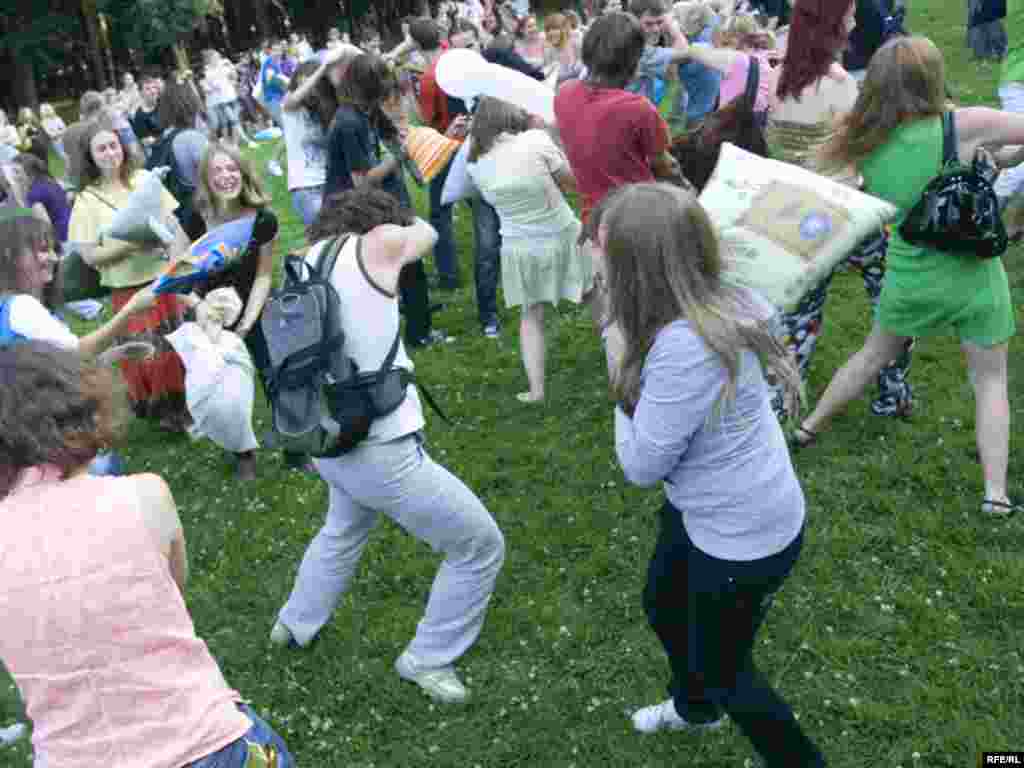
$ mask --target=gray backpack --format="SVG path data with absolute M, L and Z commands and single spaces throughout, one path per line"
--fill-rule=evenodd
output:
M 322 247 L 315 267 L 308 264 L 304 258 L 293 254 L 285 258 L 283 286 L 271 293 L 259 320 L 268 348 L 269 365 L 262 375 L 272 414 L 272 430 L 263 440 L 268 447 L 315 457 L 337 457 L 353 449 L 367 436 L 374 420 L 394 412 L 406 398 L 407 385 L 413 380 L 411 372 L 394 366 L 399 344 L 398 334 L 378 371 L 360 372 L 356 363 L 346 354 L 345 335 L 341 325 L 339 296 L 329 280 L 339 254 L 349 236 L 341 236 Z

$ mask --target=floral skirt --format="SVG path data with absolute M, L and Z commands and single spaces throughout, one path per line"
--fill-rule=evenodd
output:
M 125 333 L 116 340 L 118 344 L 130 341 L 143 341 L 152 344 L 156 350 L 153 358 L 142 361 L 123 361 L 119 363 L 133 407 L 139 416 L 158 419 L 183 417 L 187 415 L 185 396 L 185 368 L 180 358 L 164 336 L 179 328 L 183 321 L 184 311 L 176 295 L 161 295 L 153 307 L 130 318 Z M 140 288 L 122 288 L 112 290 L 112 306 L 115 313 L 121 309 Z

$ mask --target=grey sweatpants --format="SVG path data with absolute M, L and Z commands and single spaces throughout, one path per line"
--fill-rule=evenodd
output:
M 496 523 L 473 492 L 457 478 L 428 456 L 418 435 L 410 435 L 388 443 L 362 446 L 340 458 L 316 460 L 317 470 L 330 487 L 330 501 L 325 524 L 311 542 L 303 558 L 291 595 L 278 617 L 300 645 L 308 644 L 325 624 L 348 587 L 369 536 L 382 512 L 418 539 L 445 555 L 434 581 L 424 615 L 407 650 L 428 668 L 450 664 L 471 648 L 482 628 L 488 603 L 504 558 L 504 539 Z

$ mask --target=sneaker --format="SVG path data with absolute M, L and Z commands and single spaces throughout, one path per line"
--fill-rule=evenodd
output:
M 660 703 L 642 708 L 633 713 L 632 718 L 633 726 L 638 732 L 650 734 L 663 730 L 681 730 L 689 728 L 697 730 L 712 730 L 720 728 L 723 724 L 723 718 L 708 723 L 700 724 L 689 723 L 678 715 L 672 699 L 668 699 Z
M 296 642 L 290 629 L 280 621 L 276 621 L 269 636 L 271 644 L 281 647 L 298 647 L 298 643 Z
M 454 667 L 450 665 L 436 668 L 423 667 L 412 654 L 406 651 L 396 660 L 395 670 L 402 679 L 415 683 L 431 698 L 444 703 L 462 703 L 468 698 L 468 692 L 455 673 Z
M 500 326 L 497 320 L 492 320 L 484 325 L 482 330 L 483 334 L 486 338 L 495 339 L 500 338 Z
M 455 341 L 455 337 L 449 336 L 443 331 L 434 328 L 419 344 L 411 345 L 417 348 L 423 348 L 451 343 Z
M 268 161 L 267 166 L 268 173 L 274 176 L 279 177 L 284 176 L 284 171 L 282 167 L 278 161 L 271 159 L 273 160 Z
M 984 499 L 981 506 L 982 513 L 988 516 L 996 518 L 1006 518 L 1011 516 L 1021 508 L 1021 506 L 1010 501 L 1004 501 L 992 499 Z
M 26 723 L 18 722 L 4 728 L 0 728 L 0 745 L 10 745 L 20 740 L 26 736 L 28 732 L 28 728 Z

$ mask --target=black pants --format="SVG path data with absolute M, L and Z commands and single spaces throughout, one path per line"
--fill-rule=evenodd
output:
M 399 285 L 400 297 L 406 320 L 404 339 L 406 346 L 418 346 L 423 344 L 429 336 L 432 327 L 427 276 L 421 259 L 402 267 L 399 277 Z
M 643 602 L 648 621 L 666 650 L 673 677 L 669 688 L 679 715 L 692 724 L 712 722 L 727 712 L 770 768 L 818 768 L 825 765 L 824 757 L 802 731 L 791 710 L 756 667 L 752 655 L 756 636 L 773 598 L 797 560 L 802 543 L 802 532 L 782 553 L 748 563 L 715 559 L 698 549 L 690 539 L 682 523 L 682 513 L 667 502 L 661 512 L 661 529 L 649 567 Z

